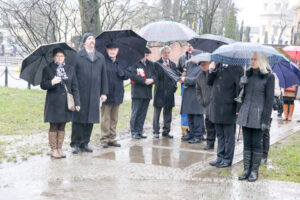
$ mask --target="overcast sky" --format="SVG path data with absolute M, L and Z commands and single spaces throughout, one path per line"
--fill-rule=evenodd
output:
M 247 26 L 259 26 L 259 18 L 261 11 L 262 4 L 262 0 L 234 0 L 235 3 L 239 10 L 238 14 L 238 18 L 239 22 L 243 20 L 244 20 L 244 25 Z M 297 0 L 287 0 L 285 1 L 289 1 L 289 7 L 291 7 L 297 3 L 299 1 Z

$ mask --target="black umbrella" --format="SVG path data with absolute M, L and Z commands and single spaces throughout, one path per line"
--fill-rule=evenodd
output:
M 175 71 L 169 67 L 166 66 L 158 62 L 156 63 L 160 65 L 159 66 L 163 69 L 164 73 L 176 82 L 178 82 L 180 78 L 180 73 L 176 71 Z
M 57 48 L 59 48 L 63 49 L 66 55 L 66 59 L 65 61 L 67 64 L 74 65 L 76 60 L 76 51 L 67 45 L 67 44 L 63 42 L 61 43 L 54 43 L 40 46 L 29 55 L 22 61 L 22 65 L 21 69 L 20 78 L 21 78 L 27 81 L 31 84 L 35 86 L 40 84 L 42 78 L 42 74 L 43 70 L 49 63 L 53 61 L 53 50 Z
M 193 38 L 192 39 L 187 41 L 189 43 L 196 49 L 198 49 L 211 53 L 215 50 L 221 46 L 225 44 L 230 44 L 236 41 L 233 40 L 222 36 L 210 34 L 204 34 Z
M 118 45 L 119 49 L 118 58 L 122 60 L 124 62 L 129 66 L 134 64 L 144 57 L 145 48 L 147 43 L 147 41 L 143 38 L 131 30 L 117 30 L 115 31 L 106 31 L 102 32 L 99 36 L 96 37 L 96 49 L 103 54 L 107 53 L 106 52 L 106 45 L 112 43 L 114 43 Z

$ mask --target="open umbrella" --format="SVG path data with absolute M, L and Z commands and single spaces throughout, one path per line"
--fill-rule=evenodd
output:
M 102 32 L 99 36 L 96 37 L 96 49 L 100 52 L 104 54 L 106 53 L 106 45 L 110 43 L 114 43 L 118 44 L 119 48 L 118 58 L 119 58 L 129 66 L 134 64 L 144 57 L 144 53 L 147 42 L 146 40 L 131 30 L 115 30 L 113 31 L 106 31 Z
M 295 60 L 293 61 L 300 60 L 300 46 L 287 46 L 283 48 L 283 51 L 287 53 L 290 57 L 294 59 Z
M 211 53 L 215 50 L 221 46 L 225 44 L 230 44 L 235 42 L 234 40 L 227 38 L 223 36 L 210 34 L 204 34 L 199 36 L 198 36 L 191 39 L 186 42 L 190 43 L 195 49 L 198 49 Z
M 180 78 L 180 73 L 176 71 L 175 71 L 172 69 L 158 62 L 156 62 L 163 70 L 166 75 L 170 77 L 170 78 L 176 82 L 178 82 Z
M 202 54 L 198 54 L 189 59 L 187 62 L 195 61 L 196 62 L 211 62 L 211 54 L 209 53 L 200 53 Z
M 169 21 L 159 21 L 157 22 L 151 23 L 141 28 L 138 34 L 145 38 L 148 42 L 164 42 L 188 40 L 194 37 L 198 36 L 193 30 L 189 28 L 185 25 L 177 22 Z
M 251 56 L 252 58 L 254 52 L 261 52 L 265 54 L 268 58 L 270 64 L 272 64 L 279 63 L 282 59 L 283 58 L 281 54 L 274 48 L 269 46 L 265 46 L 260 44 L 254 43 L 241 42 L 237 42 L 235 43 L 221 46 L 213 52 L 211 56 L 213 61 L 230 65 L 241 66 L 247 65 L 248 67 L 251 63 Z
M 300 84 L 300 70 L 297 66 L 297 65 L 289 61 L 287 58 L 283 57 L 282 61 L 279 63 L 271 65 L 272 69 L 276 74 L 279 80 L 280 87 L 283 88 L 287 88 L 296 84 L 296 85 Z
M 59 42 L 61 43 L 54 43 L 40 46 L 24 59 L 22 62 L 20 77 L 21 78 L 27 81 L 31 84 L 35 86 L 40 84 L 42 78 L 42 74 L 43 70 L 49 63 L 53 61 L 53 50 L 57 48 L 59 48 L 63 49 L 66 55 L 66 59 L 65 62 L 71 65 L 74 65 L 76 60 L 76 51 L 69 46 L 64 42 Z

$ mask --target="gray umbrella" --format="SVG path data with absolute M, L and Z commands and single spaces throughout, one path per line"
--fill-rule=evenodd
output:
M 194 31 L 185 25 L 177 22 L 169 21 L 161 21 L 157 22 L 151 23 L 141 28 L 138 34 L 145 38 L 148 42 L 166 42 L 175 41 L 188 40 L 199 35 L 194 32 Z
M 187 62 L 192 62 L 190 61 L 199 62 L 211 62 L 211 54 L 209 53 L 200 53 L 202 54 L 198 54 L 189 59 Z

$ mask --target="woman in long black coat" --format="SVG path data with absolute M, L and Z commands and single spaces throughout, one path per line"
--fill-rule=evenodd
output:
M 73 94 L 74 99 L 77 112 L 80 110 L 80 101 L 79 94 L 75 72 L 74 67 L 64 63 L 65 57 L 65 52 L 61 49 L 54 49 L 53 53 L 54 61 L 44 68 L 42 76 L 42 80 L 40 86 L 42 89 L 47 90 L 45 106 L 44 113 L 44 122 L 50 122 L 50 130 L 48 135 L 49 139 L 49 144 L 51 148 L 51 156 L 55 158 L 67 157 L 63 154 L 62 149 L 65 133 L 65 124 L 72 120 L 72 112 L 68 110 L 66 93 L 65 86 L 68 88 L 69 93 Z
M 247 72 L 248 82 L 245 86 L 244 98 L 238 115 L 237 124 L 243 127 L 244 149 L 244 170 L 243 174 L 239 178 L 239 180 L 243 180 L 248 179 L 248 181 L 256 181 L 258 177 L 258 170 L 260 163 L 262 155 L 262 136 L 264 131 L 270 127 L 271 116 L 274 96 L 274 76 L 271 72 L 267 57 L 262 53 L 254 53 L 254 54 L 251 60 L 251 68 Z

